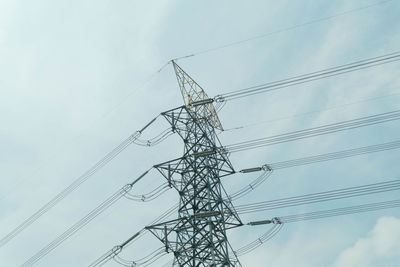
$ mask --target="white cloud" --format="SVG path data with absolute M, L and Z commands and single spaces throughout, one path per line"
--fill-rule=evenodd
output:
M 399 266 L 400 262 L 400 219 L 393 217 L 381 217 L 371 232 L 365 237 L 358 240 L 352 247 L 348 248 L 341 253 L 337 259 L 334 265 L 336 267 L 361 266 L 367 267 L 372 266 Z

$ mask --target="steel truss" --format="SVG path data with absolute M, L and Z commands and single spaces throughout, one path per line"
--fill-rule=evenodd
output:
M 180 136 L 184 143 L 184 154 L 180 158 L 162 163 L 154 166 L 167 180 L 170 186 L 178 190 L 180 201 L 177 219 L 145 227 L 164 243 L 167 252 L 174 252 L 174 264 L 180 266 L 241 266 L 227 239 L 226 230 L 243 225 L 220 181 L 221 177 L 235 173 L 234 169 L 228 158 L 227 153 L 218 148 L 222 147 L 214 129 L 222 129 L 213 105 L 199 85 L 177 65 L 173 62 L 178 80 L 186 105 L 161 113 L 171 125 L 174 132 Z

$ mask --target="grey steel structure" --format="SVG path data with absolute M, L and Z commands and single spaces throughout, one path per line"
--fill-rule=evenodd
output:
M 227 153 L 220 149 L 222 147 L 216 133 L 216 129 L 223 130 L 212 101 L 198 84 L 174 62 L 173 63 L 178 82 L 185 102 L 184 106 L 161 113 L 171 125 L 173 131 L 177 133 L 182 139 L 184 144 L 184 152 L 182 157 L 155 166 L 168 181 L 170 186 L 178 191 L 180 200 L 177 219 L 149 226 L 145 228 L 153 233 L 156 237 L 164 243 L 166 251 L 174 253 L 174 266 L 241 266 L 227 239 L 226 230 L 243 225 L 227 195 L 221 183 L 220 177 L 236 173 L 228 158 Z

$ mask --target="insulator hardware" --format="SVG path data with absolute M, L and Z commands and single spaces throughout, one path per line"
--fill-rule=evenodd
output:
M 271 165 L 270 167 L 268 164 L 266 164 L 262 166 L 262 169 L 268 171 L 272 171 Z
M 279 217 L 274 217 L 272 220 L 273 223 L 276 224 L 283 224 L 283 223 Z
M 190 102 L 190 106 L 194 107 L 197 106 L 209 104 L 214 102 L 214 99 L 210 98 L 206 99 L 200 100 L 199 101 L 195 101 L 191 103 Z
M 197 158 L 198 157 L 206 157 L 212 155 L 216 153 L 216 150 L 208 150 L 210 151 L 205 151 L 194 153 L 193 152 L 193 156 Z
M 248 225 L 253 226 L 267 224 L 271 224 L 272 222 L 272 220 L 261 220 L 263 221 L 259 221 L 251 222 L 247 223 Z
M 126 193 L 127 193 L 132 189 L 132 185 L 131 184 L 127 184 L 123 186 L 122 190 Z
M 152 120 L 139 131 L 138 131 L 140 134 L 148 127 L 157 119 L 157 117 Z
M 216 102 L 220 102 L 221 103 L 227 100 L 224 99 L 226 98 L 221 95 L 218 95 L 214 97 L 214 101 Z
M 270 220 L 264 220 L 252 222 L 247 223 L 247 225 L 253 226 L 267 224 L 280 224 L 284 223 L 279 219 L 281 218 L 275 217 Z
M 244 169 L 239 171 L 241 173 L 247 173 L 261 171 L 261 170 L 268 171 L 272 171 L 272 168 L 267 164 L 264 165 L 260 167 L 257 167 Z
M 241 173 L 246 173 L 255 172 L 263 170 L 263 168 L 261 167 L 254 167 L 256 168 L 251 168 L 245 169 L 238 171 Z
M 118 252 L 125 246 L 140 235 L 141 233 L 141 231 L 139 231 L 119 246 L 113 247 L 116 248 L 117 248 Z

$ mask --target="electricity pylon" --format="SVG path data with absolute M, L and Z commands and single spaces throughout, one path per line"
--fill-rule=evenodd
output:
M 168 180 L 170 186 L 178 191 L 180 200 L 177 219 L 145 227 L 164 243 L 166 251 L 174 253 L 174 265 L 181 266 L 241 266 L 227 239 L 226 230 L 243 225 L 227 195 L 221 183 L 220 177 L 236 173 L 228 158 L 227 153 L 219 148 L 222 147 L 216 133 L 216 129 L 223 130 L 222 126 L 216 112 L 213 102 L 204 91 L 185 71 L 172 61 L 180 89 L 185 102 L 184 106 L 161 113 L 171 125 L 173 131 L 177 133 L 182 139 L 184 144 L 184 153 L 182 157 L 155 166 L 160 173 Z

